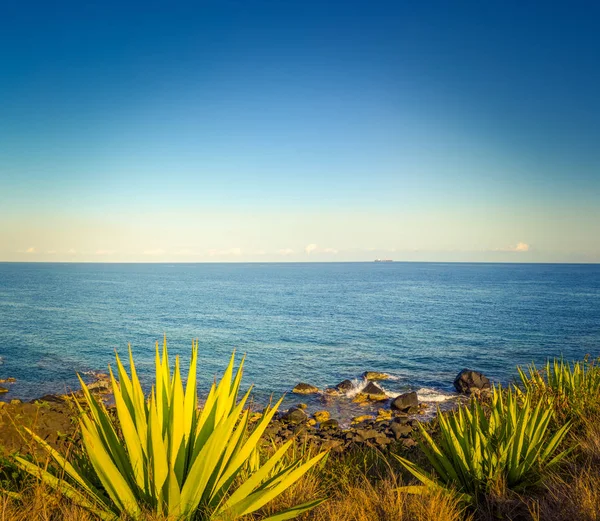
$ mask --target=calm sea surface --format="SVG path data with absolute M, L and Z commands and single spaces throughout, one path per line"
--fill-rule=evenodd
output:
M 478 369 L 499 381 L 507 381 L 515 375 L 515 365 L 562 355 L 570 359 L 600 355 L 600 265 L 435 264 L 431 263 L 229 264 L 48 264 L 0 263 L 0 378 L 12 376 L 18 380 L 2 398 L 30 399 L 76 386 L 76 372 L 106 369 L 115 349 L 124 354 L 129 341 L 146 382 L 153 363 L 154 344 L 166 331 L 171 353 L 183 355 L 186 363 L 192 338 L 199 338 L 201 378 L 206 386 L 224 367 L 233 348 L 247 355 L 245 383 L 254 383 L 257 402 L 287 391 L 303 380 L 323 388 L 347 378 L 357 378 L 365 370 L 385 371 L 394 377 L 383 385 L 391 393 L 417 388 L 424 399 L 439 400 L 452 390 L 453 377 L 463 366 Z

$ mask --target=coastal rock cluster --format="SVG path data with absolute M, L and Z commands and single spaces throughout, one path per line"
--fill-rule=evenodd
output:
M 366 372 L 362 375 L 367 382 L 358 391 L 351 380 L 344 380 L 334 387 L 321 391 L 313 385 L 302 383 L 295 387 L 293 393 L 303 395 L 319 393 L 324 402 L 344 396 L 354 404 L 370 406 L 371 414 L 358 414 L 346 426 L 333 417 L 328 409 L 309 413 L 306 405 L 301 403 L 277 414 L 264 433 L 265 442 L 282 442 L 294 437 L 321 448 L 341 452 L 353 446 L 374 446 L 381 449 L 391 446 L 409 449 L 416 444 L 413 437 L 418 425 L 418 415 L 423 413 L 428 404 L 420 403 L 417 392 L 408 392 L 391 399 L 377 382 L 388 377 L 385 373 Z M 52 445 L 56 446 L 74 435 L 76 424 L 73 417 L 77 410 L 72 401 L 83 401 L 83 391 L 78 391 L 68 395 L 48 395 L 28 403 L 13 399 L 8 403 L 0 401 L 0 444 L 4 449 L 23 450 L 23 439 L 13 418 L 19 418 L 19 424 L 32 428 Z M 476 394 L 490 389 L 490 381 L 484 374 L 464 368 L 457 376 L 454 382 L 456 390 L 463 394 Z M 109 375 L 96 373 L 88 387 L 97 399 L 105 401 L 110 407 L 112 390 Z M 263 413 L 255 412 L 250 421 L 255 422 Z M 12 377 L 0 381 L 9 384 L 15 382 Z
M 307 414 L 301 403 L 299 405 L 279 414 L 277 418 L 272 421 L 265 431 L 264 436 L 265 441 L 279 443 L 284 442 L 291 438 L 296 437 L 303 442 L 325 449 L 341 452 L 357 445 L 374 446 L 380 449 L 384 449 L 390 445 L 399 443 L 405 448 L 412 448 L 416 443 L 412 437 L 419 421 L 410 418 L 406 413 L 396 414 L 383 410 L 376 416 L 367 415 L 356 417 L 351 426 L 345 428 L 335 419 L 330 419 L 328 411 L 318 411 L 311 415 Z M 256 413 L 254 420 L 260 418 L 260 413 Z

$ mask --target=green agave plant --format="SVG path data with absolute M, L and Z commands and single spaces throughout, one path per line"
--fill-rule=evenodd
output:
M 560 406 L 565 404 L 561 402 L 568 402 L 569 409 L 578 412 L 589 402 L 596 403 L 600 394 L 600 367 L 593 361 L 586 360 L 571 364 L 561 359 L 555 359 L 551 362 L 548 360 L 543 371 L 538 370 L 534 364 L 528 365 L 527 372 L 518 366 L 518 370 L 521 382 L 526 392 L 556 400 Z
M 156 380 L 148 398 L 143 393 L 129 348 L 131 378 L 116 355 L 118 382 L 110 369 L 116 408 L 116 421 L 104 406 L 93 397 L 80 377 L 87 407 L 80 407 L 80 425 L 84 451 L 81 461 L 70 462 L 36 435 L 29 431 L 52 458 L 63 474 L 63 478 L 20 457 L 16 458 L 18 465 L 80 505 L 92 511 L 103 520 L 112 521 L 124 514 L 134 519 L 140 518 L 145 511 L 176 519 L 229 520 L 255 512 L 293 484 L 325 456 L 321 453 L 307 460 L 298 459 L 284 466 L 280 464 L 292 441 L 282 446 L 262 465 L 256 464 L 256 449 L 262 434 L 277 410 L 281 400 L 266 410 L 251 432 L 247 431 L 249 410 L 244 409 L 250 390 L 238 401 L 238 395 L 243 369 L 243 359 L 234 375 L 234 353 L 220 382 L 213 384 L 202 408 L 198 409 L 196 372 L 198 344 L 194 342 L 188 377 L 184 392 L 178 356 L 171 374 L 165 338 L 161 357 L 157 342 L 155 364 Z M 315 500 L 268 517 L 268 521 L 281 521 L 293 518 L 323 501 Z
M 553 412 L 551 408 L 544 407 L 540 401 L 534 406 L 531 397 L 526 394 L 519 396 L 511 390 L 504 391 L 500 388 L 495 388 L 492 395 L 489 415 L 485 413 L 484 408 L 478 400 L 473 400 L 469 406 L 462 406 L 455 412 L 446 414 L 438 413 L 440 436 L 437 442 L 419 425 L 423 440 L 420 444 L 437 475 L 431 475 L 410 461 L 396 455 L 401 464 L 426 486 L 433 488 L 451 488 L 459 493 L 466 502 L 473 502 L 495 484 L 503 481 L 509 489 L 518 490 L 537 484 L 545 473 L 560 462 L 569 451 L 556 452 L 570 426 L 566 423 L 553 435 L 548 428 Z M 418 492 L 418 487 L 406 487 L 414 492 Z

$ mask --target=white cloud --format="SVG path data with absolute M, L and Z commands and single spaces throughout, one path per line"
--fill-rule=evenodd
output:
M 158 255 L 162 255 L 166 252 L 164 250 L 159 248 L 160 249 L 152 249 L 143 251 L 143 254 L 146 255 L 154 256 Z
M 26 252 L 24 253 L 32 254 L 37 252 L 35 247 L 30 247 L 24 251 Z
M 512 251 L 519 252 L 526 252 L 530 250 L 530 248 L 529 244 L 523 242 L 519 242 L 513 249 Z
M 77 253 L 78 252 L 74 249 L 72 248 L 68 250 L 67 253 L 73 255 Z
M 276 252 L 280 255 L 281 255 L 285 256 L 294 254 L 294 250 L 290 248 L 284 248 L 286 249 L 281 249 Z
M 212 249 L 208 251 L 208 255 L 211 256 L 238 256 L 242 255 L 242 251 L 241 248 L 229 248 L 231 249 L 220 250 Z
M 305 247 L 305 252 L 308 256 L 309 255 L 317 249 L 317 244 L 313 244 L 315 243 L 311 244 L 310 244 Z
M 510 245 L 509 247 L 503 248 L 498 248 L 491 251 L 504 252 L 510 252 L 521 253 L 530 251 L 531 248 L 529 244 L 523 242 L 519 242 L 515 245 Z
M 325 253 L 330 254 L 337 254 L 338 252 L 338 250 L 333 248 L 326 248 L 322 251 Z

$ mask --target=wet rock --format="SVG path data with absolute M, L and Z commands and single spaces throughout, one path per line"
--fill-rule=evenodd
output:
M 383 409 L 379 409 L 378 412 L 376 419 L 379 422 L 389 420 L 392 418 L 392 412 L 391 410 Z
M 9 403 L 12 405 L 18 405 L 22 403 L 23 402 L 19 399 L 12 399 Z
M 303 403 L 300 403 L 296 405 L 296 408 L 304 410 L 307 409 L 307 404 Z
M 454 386 L 458 393 L 469 394 L 476 390 L 482 390 L 491 388 L 490 380 L 486 376 L 479 372 L 467 369 L 463 369 L 457 376 L 454 381 Z
M 329 411 L 323 410 L 322 411 L 318 411 L 313 414 L 313 418 L 314 418 L 316 422 L 320 423 L 329 420 L 331 416 Z
M 386 380 L 389 379 L 389 375 L 387 373 L 372 371 L 365 371 L 362 375 L 363 378 L 372 381 L 382 380 Z
M 305 422 L 308 420 L 308 417 L 304 410 L 296 408 L 291 408 L 281 416 L 281 421 L 292 424 L 297 424 Z
M 7 393 L 9 390 L 7 388 L 0 386 L 0 394 L 5 393 Z
M 318 388 L 312 385 L 305 383 L 299 383 L 293 388 L 292 392 L 296 394 L 314 394 L 318 392 L 319 390 Z
M 343 393 L 339 391 L 335 388 L 327 388 L 324 390 L 324 394 L 327 396 L 339 396 L 343 394 Z
M 352 381 L 347 379 L 335 385 L 335 389 L 339 392 L 344 393 L 349 391 L 353 389 L 354 385 Z
M 16 381 L 16 378 L 12 377 L 7 377 L 9 378 L 1 379 L 0 380 L 0 384 L 13 383 L 17 382 Z
M 402 412 L 407 411 L 412 407 L 418 407 L 419 403 L 418 401 L 418 397 L 416 392 L 410 392 L 408 393 L 402 394 L 396 398 L 391 402 L 391 409 Z
M 112 383 L 109 375 L 102 373 L 95 374 L 95 379 L 91 384 L 87 384 L 87 388 L 91 391 L 101 392 L 110 392 L 112 388 Z
M 357 424 L 362 423 L 366 421 L 373 420 L 373 416 L 371 415 L 361 415 L 354 417 L 351 422 L 353 424 Z
M 371 401 L 382 401 L 388 398 L 383 389 L 373 382 L 369 382 L 361 392 L 357 394 L 353 400 L 353 402 L 358 403 L 363 403 Z

